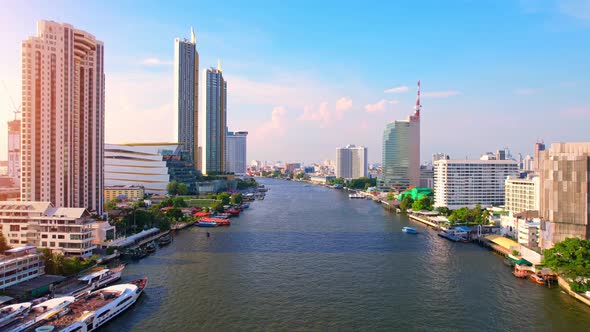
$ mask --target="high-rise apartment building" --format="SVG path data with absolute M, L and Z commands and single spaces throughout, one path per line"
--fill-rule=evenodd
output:
M 434 163 L 434 181 L 435 201 L 434 205 L 437 207 L 447 207 L 451 209 L 466 207 L 472 208 L 479 204 L 483 206 L 494 206 L 503 205 L 505 201 L 505 180 L 510 176 L 514 176 L 518 175 L 518 162 L 511 160 L 439 160 Z
M 510 176 L 505 181 L 505 210 L 513 214 L 514 214 L 526 211 L 539 211 L 540 191 L 539 177 L 532 175 L 526 178 L 521 178 L 517 176 Z
M 226 139 L 226 172 L 233 173 L 237 175 L 245 175 L 247 168 L 247 139 L 248 131 L 235 131 L 237 132 L 228 131 Z
M 199 166 L 198 141 L 198 102 L 199 56 L 196 46 L 196 38 L 194 30 L 191 27 L 191 40 L 176 38 L 174 50 L 174 110 L 177 117 L 176 130 L 177 132 L 178 142 L 182 144 L 182 148 L 187 151 L 195 166 Z
M 21 147 L 21 121 L 17 119 L 12 121 L 8 121 L 8 176 L 13 179 L 14 184 L 18 186 L 20 182 L 21 173 L 20 169 Z
M 590 142 L 583 143 L 553 143 L 549 149 L 535 150 L 539 157 L 536 162 L 538 162 L 541 189 L 540 212 L 542 236 L 541 247 L 550 249 L 554 244 L 574 236 L 585 240 L 590 238 L 590 229 L 589 225 L 590 213 L 590 194 L 589 190 L 590 184 Z
M 71 25 L 42 20 L 37 23 L 37 35 L 22 42 L 22 92 L 21 197 L 22 201 L 49 201 L 59 207 L 83 207 L 101 213 L 103 208 L 103 156 L 104 134 L 104 91 L 105 86 L 104 65 L 104 48 L 103 43 L 87 32 L 76 29 Z
M 416 104 L 414 114 L 409 116 L 407 120 L 397 120 L 391 123 L 387 124 L 383 136 L 382 176 L 379 182 L 379 186 L 381 190 L 391 190 L 402 191 L 411 186 L 419 186 L 420 182 L 420 113 L 421 109 L 420 98 L 420 83 L 418 80 L 418 88 Z
M 336 148 L 336 158 L 335 173 L 336 177 L 341 177 L 347 179 L 356 179 L 362 177 L 367 177 L 368 171 L 367 148 L 362 146 L 357 147 L 354 145 L 348 145 L 345 147 Z
M 225 171 L 227 117 L 227 104 L 226 100 L 227 96 L 227 84 L 223 77 L 221 65 L 219 60 L 217 69 L 209 68 L 203 72 L 202 93 L 201 95 L 203 99 L 201 116 L 202 132 L 202 170 L 204 174 L 216 173 L 220 173 Z

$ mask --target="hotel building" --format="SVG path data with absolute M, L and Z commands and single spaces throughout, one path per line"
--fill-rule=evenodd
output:
M 416 104 L 414 114 L 409 116 L 407 120 L 397 120 L 391 123 L 387 124 L 383 136 L 382 169 L 382 176 L 378 185 L 381 190 L 388 191 L 392 190 L 400 192 L 411 186 L 420 186 L 420 113 L 421 109 L 420 98 L 420 82 L 418 82 L 418 88 Z
M 234 132 L 228 130 L 226 140 L 226 172 L 233 173 L 237 175 L 245 175 L 247 168 L 247 139 L 248 131 L 240 131 Z
M 367 148 L 362 146 L 357 147 L 354 145 L 348 145 L 345 147 L 336 148 L 336 160 L 335 173 L 336 177 L 340 177 L 346 179 L 357 179 L 361 177 L 367 177 L 368 173 Z
M 22 201 L 49 201 L 58 206 L 87 208 L 101 213 L 103 208 L 103 171 L 104 117 L 104 48 L 103 43 L 87 32 L 76 29 L 71 25 L 42 20 L 37 22 L 37 35 L 22 42 L 22 92 L 21 197 Z
M 505 181 L 505 210 L 513 214 L 519 213 L 525 211 L 538 211 L 540 202 L 540 190 L 539 177 L 532 175 L 526 178 L 521 178 L 517 176 L 510 176 Z
M 177 118 L 176 129 L 178 140 L 184 150 L 188 152 L 195 166 L 199 164 L 198 145 L 198 86 L 199 56 L 196 46 L 196 38 L 194 30 L 191 27 L 191 40 L 182 40 L 178 38 L 175 39 L 174 55 L 174 108 Z
M 448 207 L 450 210 L 465 207 L 474 208 L 478 203 L 484 207 L 489 206 L 496 206 L 505 204 L 505 180 L 510 176 L 516 176 L 518 173 L 518 162 L 511 160 L 439 160 L 434 163 L 434 183 L 435 201 L 434 205 L 437 207 Z

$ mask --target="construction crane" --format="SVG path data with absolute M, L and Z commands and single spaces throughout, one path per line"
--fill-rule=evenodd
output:
M 9 91 L 4 81 L 2 81 L 4 88 L 11 102 L 13 110 L 12 111 L 14 114 L 14 120 L 18 119 L 17 118 L 17 114 L 22 112 L 21 111 L 22 105 L 18 105 L 18 108 L 17 106 Z

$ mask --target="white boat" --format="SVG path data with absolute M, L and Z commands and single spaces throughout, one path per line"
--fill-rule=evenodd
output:
M 12 332 L 16 332 L 23 331 L 35 325 L 39 322 L 52 317 L 63 310 L 74 302 L 75 298 L 71 296 L 61 297 L 45 301 L 31 307 L 29 311 L 18 320 L 13 322 L 8 326 L 6 326 L 2 329 Z
M 80 298 L 70 305 L 64 312 L 44 320 L 32 327 L 30 331 L 39 331 L 87 332 L 95 330 L 109 321 L 134 304 L 143 291 L 147 284 L 147 278 L 143 278 L 125 284 L 121 284 L 110 286 L 100 289 Z
M 352 199 L 364 199 L 365 197 L 364 195 L 357 193 L 353 194 L 349 194 L 349 198 Z
M 120 279 L 125 266 L 121 265 L 111 269 L 104 269 L 90 273 L 79 278 L 75 284 L 60 288 L 55 290 L 56 296 L 72 296 L 76 297 L 98 289 L 108 285 Z
M 30 302 L 25 302 L 4 306 L 0 310 L 0 328 L 9 324 L 15 320 L 19 319 L 21 315 L 25 314 L 29 311 L 33 304 Z

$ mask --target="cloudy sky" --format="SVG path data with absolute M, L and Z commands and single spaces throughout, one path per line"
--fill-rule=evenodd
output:
M 0 16 L 0 39 L 3 43 L 0 62 L 0 160 L 6 158 L 6 122 L 13 117 L 10 96 L 20 104 L 20 42 L 36 32 L 36 20 L 43 19 L 65 22 L 92 33 L 105 43 L 106 103 L 106 139 L 107 143 L 159 141 L 173 141 L 172 80 L 173 41 L 175 37 L 190 37 L 190 26 L 196 29 L 201 68 L 217 65 L 217 58 L 222 58 L 224 74 L 228 82 L 228 125 L 230 130 L 250 131 L 248 159 L 312 162 L 335 158 L 335 147 L 351 144 L 368 146 L 370 162 L 380 162 L 382 133 L 386 123 L 396 119 L 404 119 L 412 112 L 418 78 L 422 86 L 422 160 L 429 160 L 432 153 L 445 152 L 456 158 L 477 157 L 483 152 L 509 147 L 513 153 L 531 154 L 533 143 L 542 138 L 545 142 L 590 140 L 590 0 L 555 0 L 353 1 L 226 1 L 117 1 L 3 1 Z

